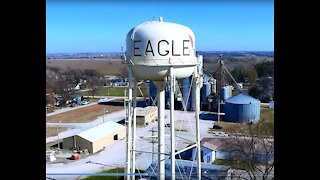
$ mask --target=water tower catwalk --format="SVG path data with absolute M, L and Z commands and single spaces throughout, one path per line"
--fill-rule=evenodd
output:
M 174 23 L 166 22 L 160 16 L 159 21 L 152 21 L 143 23 L 130 30 L 126 38 L 126 52 L 125 61 L 127 65 L 128 77 L 129 84 L 128 97 L 127 139 L 126 173 L 135 173 L 136 147 L 136 92 L 136 83 L 137 79 L 142 80 L 151 80 L 156 85 L 157 89 L 158 125 L 158 152 L 154 153 L 158 155 L 158 179 L 164 180 L 166 176 L 171 176 L 170 179 L 175 179 L 175 156 L 185 150 L 190 149 L 190 147 L 183 149 L 176 153 L 175 144 L 174 105 L 174 97 L 176 84 L 176 80 L 193 76 L 195 89 L 194 100 L 196 109 L 195 111 L 196 141 L 191 147 L 197 147 L 197 171 L 198 179 L 201 179 L 200 137 L 199 124 L 200 96 L 200 90 L 202 83 L 202 56 L 196 57 L 195 40 L 194 34 L 188 27 Z M 164 89 L 168 85 L 170 96 L 170 154 L 165 153 L 165 143 L 169 143 L 165 141 L 165 93 Z M 171 166 L 171 174 L 165 174 L 165 155 L 170 155 Z M 134 176 L 127 175 L 127 179 L 134 179 Z

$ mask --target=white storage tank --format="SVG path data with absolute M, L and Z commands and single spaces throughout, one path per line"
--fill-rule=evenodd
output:
M 179 79 L 189 77 L 194 71 L 194 69 L 197 64 L 197 58 L 195 52 L 195 36 L 191 29 L 185 26 L 179 24 L 168 22 L 163 22 L 162 17 L 157 21 L 151 21 L 140 24 L 129 31 L 126 38 L 126 55 L 128 63 L 132 65 L 133 76 L 139 79 L 146 79 L 158 81 L 162 81 L 168 74 L 169 69 L 172 65 L 174 68 L 174 74 L 178 80 Z

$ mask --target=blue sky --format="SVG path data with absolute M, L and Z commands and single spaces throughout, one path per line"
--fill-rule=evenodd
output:
M 125 41 L 126 35 L 131 28 L 141 23 L 155 19 L 162 16 L 165 21 L 178 23 L 190 27 L 193 31 L 196 37 L 196 50 L 201 51 L 274 51 L 274 5 L 273 1 L 255 1 L 246 1 L 239 3 L 232 1 L 222 2 L 224 1 L 196 3 L 197 1 L 185 2 L 181 1 L 156 3 L 148 1 L 140 1 L 133 3 L 129 1 L 124 3 L 95 1 L 91 2 L 87 1 L 80 3 L 76 1 L 47 1 L 46 10 L 46 53 L 52 53 L 100 52 L 121 52 L 121 46 L 125 47 Z

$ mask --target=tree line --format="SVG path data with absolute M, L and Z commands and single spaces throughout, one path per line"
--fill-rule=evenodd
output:
M 259 63 L 250 68 L 245 69 L 243 66 L 241 66 L 234 68 L 231 72 L 232 75 L 237 82 L 246 82 L 251 84 L 252 85 L 248 90 L 248 94 L 253 97 L 259 99 L 263 101 L 267 101 L 271 100 L 267 97 L 265 97 L 269 94 L 274 78 L 274 62 L 272 61 L 266 61 Z M 227 81 L 232 84 L 232 79 L 228 77 Z
M 80 70 L 76 69 L 72 69 L 68 68 L 65 70 L 55 67 L 46 67 L 46 92 L 47 96 L 46 100 L 46 104 L 55 104 L 55 98 L 53 97 L 53 93 L 60 95 L 63 101 L 61 102 L 65 102 L 80 95 L 75 89 L 76 86 L 81 84 L 81 88 L 89 88 L 93 97 L 97 91 L 99 87 L 104 85 L 104 79 L 102 74 L 95 70 L 91 69 Z

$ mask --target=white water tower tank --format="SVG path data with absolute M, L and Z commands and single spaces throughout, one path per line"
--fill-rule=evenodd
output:
M 195 67 L 197 64 L 197 58 L 195 52 L 195 37 L 190 28 L 179 24 L 168 22 L 163 22 L 162 17 L 157 21 L 151 21 L 140 24 L 129 31 L 126 38 L 126 55 L 128 63 L 132 65 L 133 77 L 140 79 L 146 79 L 158 81 L 163 81 L 166 76 L 169 75 L 169 68 L 174 66 L 174 74 L 178 80 L 179 79 L 189 77 L 194 71 Z

